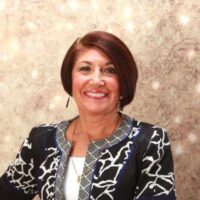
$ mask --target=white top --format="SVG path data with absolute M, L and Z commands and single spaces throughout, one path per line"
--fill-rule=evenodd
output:
M 78 196 L 79 192 L 80 180 L 78 183 L 78 175 L 80 175 L 82 174 L 84 165 L 85 157 L 69 157 L 68 163 L 66 171 L 65 179 L 64 184 L 64 191 L 65 199 L 68 200 L 78 200 Z

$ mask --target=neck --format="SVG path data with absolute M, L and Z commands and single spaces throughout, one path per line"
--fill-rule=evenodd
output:
M 109 113 L 101 115 L 95 115 L 97 116 L 91 115 L 86 115 L 82 113 L 80 113 L 80 117 L 78 118 L 76 130 L 75 132 L 78 134 L 80 133 L 85 139 L 89 141 L 101 139 L 104 139 L 110 136 L 120 124 L 121 120 L 121 116 L 116 112 L 114 112 Z

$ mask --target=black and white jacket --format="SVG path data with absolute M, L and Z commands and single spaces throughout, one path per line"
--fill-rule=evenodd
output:
M 123 114 L 123 121 L 119 129 L 108 138 L 104 140 L 92 141 L 89 146 L 85 162 L 79 193 L 79 200 L 175 200 L 175 190 L 172 155 L 169 141 L 165 130 L 156 126 L 137 121 Z M 31 131 L 29 136 L 24 142 L 14 162 L 9 166 L 7 170 L 0 179 L 0 200 L 27 200 L 32 199 L 37 193 L 42 200 L 64 200 L 64 183 L 65 171 L 72 144 L 65 139 L 65 133 L 70 121 L 64 121 L 55 125 L 41 125 L 34 127 Z

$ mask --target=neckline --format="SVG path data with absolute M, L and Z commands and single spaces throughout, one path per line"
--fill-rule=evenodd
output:
M 129 125 L 130 120 L 131 122 L 134 121 L 134 118 L 131 118 L 125 114 L 121 112 L 118 113 L 121 115 L 122 119 L 120 125 L 119 124 L 118 128 L 115 129 L 111 135 L 106 138 L 94 140 L 93 140 L 89 143 L 101 143 L 103 141 L 108 141 L 112 139 L 118 131 L 124 128 L 122 127 L 127 127 L 125 126 Z M 65 135 L 66 133 L 66 132 L 71 122 L 78 118 L 79 116 L 78 114 L 77 116 L 67 121 L 62 121 L 66 123 L 66 124 Z M 67 141 L 72 144 L 69 140 L 65 140 Z M 66 135 L 63 136 L 66 138 Z
M 133 125 L 133 121 L 135 121 L 135 119 L 130 117 L 127 115 L 121 112 L 120 113 L 122 117 L 122 121 L 120 125 L 108 138 L 104 139 L 91 141 L 92 142 L 88 145 L 90 146 L 94 146 L 94 148 L 103 149 L 101 148 L 112 146 L 117 143 L 121 141 L 127 137 L 129 135 Z M 77 116 L 69 120 L 62 121 L 58 124 L 56 137 L 57 139 L 58 145 L 63 152 L 73 145 L 70 141 L 66 139 L 65 135 L 68 127 L 71 122 L 79 116 Z

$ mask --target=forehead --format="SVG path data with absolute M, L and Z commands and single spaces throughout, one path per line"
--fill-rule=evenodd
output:
M 78 54 L 76 59 L 75 64 L 78 63 L 87 61 L 88 62 L 92 62 L 99 61 L 104 62 L 108 63 L 106 62 L 111 62 L 111 61 L 107 55 L 102 51 L 100 49 L 94 48 L 85 48 L 81 50 L 80 51 Z

